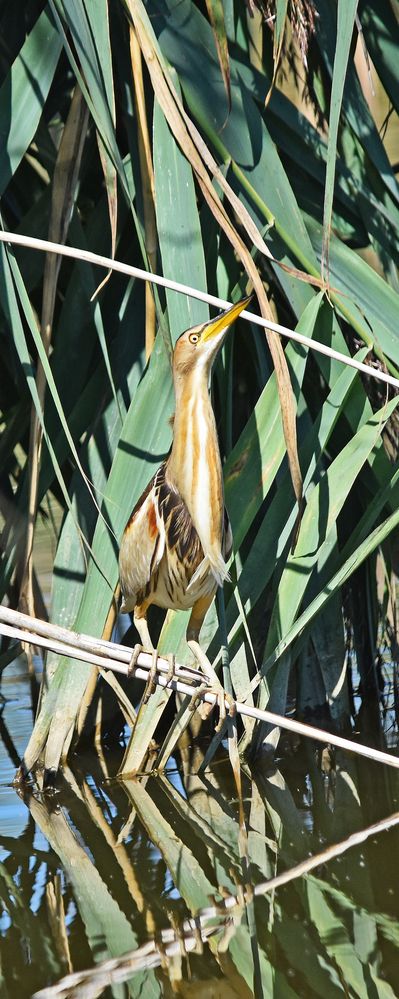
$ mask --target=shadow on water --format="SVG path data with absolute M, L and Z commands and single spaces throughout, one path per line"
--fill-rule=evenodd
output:
M 17 759 L 25 745 L 32 723 L 29 681 L 18 661 L 3 682 L 2 732 L 5 737 L 0 770 L 1 996 L 26 998 L 72 972 L 92 968 L 88 978 L 58 994 L 80 996 L 169 996 L 172 991 L 187 995 L 308 997 L 344 995 L 393 999 L 399 988 L 399 893 L 394 867 L 399 845 L 399 827 L 375 835 L 332 860 L 322 857 L 316 868 L 252 899 L 243 882 L 237 803 L 229 766 L 222 757 L 204 776 L 197 776 L 202 750 L 187 748 L 170 764 L 164 776 L 146 774 L 138 780 L 114 780 L 124 747 L 106 751 L 107 758 L 87 753 L 68 770 L 56 794 L 44 796 L 30 787 L 20 796 L 11 785 Z M 382 767 L 285 741 L 278 769 L 243 774 L 251 885 L 256 893 L 264 882 L 398 809 L 399 783 L 397 774 Z M 210 920 L 190 918 L 210 908 Z M 234 895 L 240 903 L 228 908 Z

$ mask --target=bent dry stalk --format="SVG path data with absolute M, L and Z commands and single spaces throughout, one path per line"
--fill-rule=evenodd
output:
M 2 606 L 0 610 L 0 634 L 44 648 L 80 661 L 127 676 L 133 676 L 147 682 L 152 662 L 152 654 L 143 652 L 139 654 L 136 665 L 131 670 L 132 649 L 74 632 Z M 390 754 L 304 723 L 237 701 L 233 703 L 238 714 L 261 720 L 273 725 L 315 740 L 399 769 L 399 758 Z M 176 665 L 175 676 L 169 681 L 165 676 L 171 668 L 168 661 L 159 656 L 155 681 L 158 686 L 166 687 L 190 696 L 204 686 L 204 675 L 196 669 Z M 217 699 L 215 694 L 202 689 L 200 699 L 214 706 Z M 226 703 L 227 712 L 231 706 L 230 699 Z

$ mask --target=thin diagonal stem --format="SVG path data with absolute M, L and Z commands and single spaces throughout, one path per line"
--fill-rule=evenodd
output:
M 132 670 L 129 664 L 132 653 L 130 649 L 69 631 L 1 606 L 0 611 L 0 633 L 12 638 L 49 649 L 72 660 L 83 662 L 147 681 L 152 659 L 151 653 L 140 653 L 136 664 Z M 326 744 L 330 744 L 377 762 L 399 769 L 399 758 L 390 754 L 290 718 L 236 701 L 235 706 L 237 714 L 245 715 Z M 203 685 L 204 677 L 202 673 L 196 670 L 177 666 L 174 678 L 168 681 L 165 676 L 169 669 L 169 663 L 164 659 L 158 658 L 155 682 L 160 686 L 169 688 L 191 696 L 196 688 Z M 201 696 L 206 702 L 214 705 L 216 701 L 215 693 L 205 691 Z M 227 712 L 231 706 L 231 702 L 226 702 Z
M 28 236 L 22 234 L 0 231 L 0 242 L 17 244 L 45 252 L 51 252 L 88 262 L 88 263 L 141 279 L 206 302 L 218 308 L 223 309 L 229 308 L 232 303 L 189 286 L 116 260 L 74 247 L 67 246 Z M 245 310 L 241 314 L 240 318 L 289 338 L 309 348 L 341 362 L 358 370 L 364 374 L 399 389 L 399 379 L 385 372 L 361 362 L 283 325 L 272 322 Z

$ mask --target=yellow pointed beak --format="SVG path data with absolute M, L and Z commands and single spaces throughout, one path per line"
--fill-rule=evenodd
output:
M 243 298 L 229 309 L 225 311 L 215 319 L 210 321 L 205 327 L 201 339 L 202 342 L 209 340 L 229 327 L 248 305 L 252 299 L 252 295 Z

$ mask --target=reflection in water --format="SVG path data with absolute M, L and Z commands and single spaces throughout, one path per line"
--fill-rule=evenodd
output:
M 392 869 L 399 846 L 398 829 L 382 833 L 307 874 L 226 914 L 223 904 L 209 925 L 210 939 L 202 945 L 196 927 L 183 922 L 225 896 L 239 896 L 242 879 L 238 831 L 238 810 L 229 765 L 221 761 L 202 777 L 196 775 L 201 756 L 200 749 L 186 750 L 164 777 L 148 775 L 139 780 L 113 781 L 98 757 L 79 759 L 84 771 L 68 771 L 58 792 L 51 797 L 27 791 L 23 800 L 10 785 L 18 756 L 24 747 L 31 721 L 29 681 L 14 672 L 4 683 L 3 736 L 7 733 L 1 771 L 1 822 L 0 848 L 2 996 L 28 997 L 72 971 L 101 966 L 101 974 L 84 980 L 84 990 L 73 995 L 160 996 L 172 992 L 243 997 L 253 994 L 283 997 L 344 995 L 393 999 L 398 992 L 399 938 L 398 887 Z M 243 777 L 251 877 L 254 887 L 353 832 L 398 809 L 398 773 L 337 754 L 333 759 L 306 744 L 286 752 L 282 769 Z M 130 966 L 102 964 L 135 951 L 135 963 Z M 111 756 L 110 773 L 116 773 L 123 749 Z

